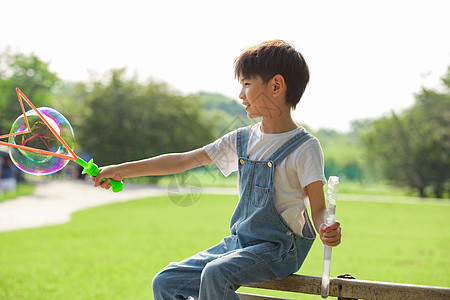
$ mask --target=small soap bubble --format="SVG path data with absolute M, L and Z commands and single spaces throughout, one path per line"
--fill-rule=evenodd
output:
M 31 133 L 13 135 L 9 137 L 9 143 L 47 151 L 58 154 L 70 156 L 69 152 L 53 133 L 47 125 L 34 110 L 29 110 L 26 114 Z M 17 148 L 9 147 L 9 153 L 13 162 L 20 170 L 33 175 L 46 175 L 54 173 L 60 170 L 67 165 L 70 160 L 58 157 L 25 150 Z M 37 108 L 48 123 L 54 130 L 66 143 L 70 148 L 74 148 L 74 135 L 73 130 L 69 122 L 62 114 L 55 110 L 47 107 Z M 23 114 L 14 121 L 10 133 L 12 134 L 27 130 L 26 122 Z

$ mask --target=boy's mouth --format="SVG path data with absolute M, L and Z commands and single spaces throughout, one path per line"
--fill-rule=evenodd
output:
M 241 104 L 245 106 L 245 110 L 249 110 L 248 109 L 250 106 L 250 104 L 245 102 L 241 102 L 243 103 Z

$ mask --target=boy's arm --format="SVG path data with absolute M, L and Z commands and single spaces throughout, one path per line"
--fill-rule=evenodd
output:
M 202 166 L 213 162 L 202 147 L 195 150 L 183 153 L 174 153 L 161 155 L 156 157 L 137 161 L 123 163 L 118 165 L 114 165 L 100 168 L 100 172 L 96 177 L 92 177 L 95 186 L 100 186 L 104 188 L 109 188 L 109 182 L 108 178 L 120 181 L 125 178 L 145 176 L 152 176 L 173 174 L 185 171 L 193 168 Z M 102 181 L 103 177 L 108 179 L 106 181 Z
M 315 227 L 323 243 L 330 246 L 336 246 L 340 244 L 341 240 L 341 231 L 340 222 L 336 221 L 331 225 L 329 226 L 326 225 L 327 210 L 325 202 L 325 198 L 323 189 L 323 185 L 321 181 L 316 181 L 306 186 L 306 191 L 310 201 L 312 217 Z

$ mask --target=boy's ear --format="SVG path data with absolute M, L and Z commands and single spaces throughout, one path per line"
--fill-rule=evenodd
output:
M 286 84 L 283 76 L 279 74 L 276 74 L 272 79 L 272 93 L 274 97 L 277 97 L 284 94 L 286 88 Z

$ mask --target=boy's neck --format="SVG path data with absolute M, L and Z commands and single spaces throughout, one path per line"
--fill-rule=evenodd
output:
M 289 112 L 286 116 L 285 114 L 275 117 L 262 117 L 261 124 L 261 129 L 263 133 L 273 134 L 280 133 L 288 132 L 297 128 L 298 128 L 298 126 L 293 120 Z

